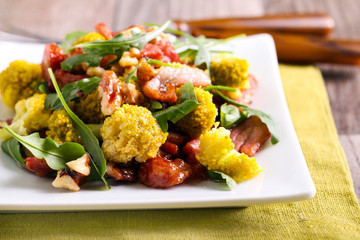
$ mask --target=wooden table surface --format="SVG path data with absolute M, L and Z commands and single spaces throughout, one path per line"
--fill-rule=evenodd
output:
M 19 0 L 15 1 L 7 0 L 0 0 L 0 28 L 33 33 L 43 36 L 60 39 L 68 32 L 79 29 L 90 30 L 97 22 L 104 21 L 117 30 L 146 21 L 162 23 L 167 19 L 194 19 L 214 17 L 249 16 L 264 14 L 326 12 L 335 19 L 336 27 L 332 37 L 343 38 L 355 38 L 360 39 L 360 26 L 359 22 L 360 8 L 359 0 L 254 0 L 250 1 L 242 0 L 136 0 L 129 1 L 125 0 L 79 0 L 75 1 L 69 0 L 54 0 L 50 2 L 45 0 Z M 322 72 L 328 93 L 331 107 L 341 143 L 345 151 L 354 183 L 356 194 L 360 199 L 360 123 L 358 119 L 360 115 L 360 67 L 323 64 L 317 64 Z

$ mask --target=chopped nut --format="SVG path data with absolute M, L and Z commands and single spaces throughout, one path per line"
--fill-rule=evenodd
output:
M 120 60 L 119 61 L 120 66 L 125 68 L 133 66 L 136 66 L 138 63 L 138 59 L 135 57 L 131 57 L 130 53 L 128 52 L 124 52 Z
M 66 174 L 61 174 L 65 172 L 63 170 L 59 170 L 57 173 L 57 177 L 55 179 L 52 183 L 53 186 L 57 188 L 64 188 L 68 189 L 72 191 L 79 191 L 80 189 L 80 188 L 73 179 L 70 175 Z
M 67 166 L 72 170 L 82 174 L 86 176 L 90 175 L 90 172 L 91 168 L 89 164 L 90 163 L 90 159 L 88 154 L 84 154 L 83 156 L 77 159 L 66 163 Z
M 86 74 L 90 76 L 96 76 L 101 77 L 103 73 L 105 70 L 104 68 L 98 67 L 90 67 L 86 70 Z

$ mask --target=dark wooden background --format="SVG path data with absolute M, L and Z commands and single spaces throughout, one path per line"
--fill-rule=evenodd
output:
M 168 19 L 194 19 L 214 17 L 247 16 L 254 16 L 264 14 L 326 12 L 335 19 L 336 27 L 332 37 L 341 38 L 360 39 L 360 0 L 354 0 L 213 0 L 105 0 L 54 0 L 50 1 L 44 0 L 0 0 L 0 29 L 21 33 L 27 33 L 61 40 L 65 33 L 78 29 L 91 30 L 95 23 L 103 21 L 110 25 L 115 30 L 121 29 L 133 24 L 141 23 L 145 21 L 161 23 Z M 358 119 L 360 115 L 360 67 L 318 64 L 324 77 L 332 111 L 339 135 L 339 139 L 345 151 L 358 199 L 360 196 L 360 123 Z

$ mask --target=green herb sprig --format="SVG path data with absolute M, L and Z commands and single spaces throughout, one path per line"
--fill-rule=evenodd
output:
M 267 126 L 271 134 L 271 143 L 274 145 L 278 143 L 279 141 L 275 134 L 276 133 L 278 132 L 278 125 L 273 118 L 269 115 L 259 110 L 250 108 L 246 105 L 240 104 L 233 100 L 227 97 L 218 91 L 214 91 L 217 95 L 227 102 L 240 107 L 246 112 L 250 115 L 255 115 L 259 117 Z
M 75 128 L 78 132 L 84 144 L 86 149 L 91 157 L 91 169 L 96 171 L 92 171 L 90 177 L 92 178 L 96 178 L 96 175 L 104 182 L 108 189 L 110 189 L 110 186 L 105 177 L 106 167 L 106 161 L 103 153 L 100 147 L 99 142 L 95 135 L 94 135 L 89 127 L 75 114 L 72 111 L 68 106 L 63 96 L 62 95 L 52 70 L 50 68 L 48 69 L 50 77 L 55 89 L 58 96 L 65 110 L 72 121 Z
M 78 91 L 82 91 L 85 98 L 88 94 L 89 94 L 98 86 L 101 79 L 100 77 L 93 77 L 89 78 L 85 78 L 81 80 L 68 84 L 62 89 L 62 95 L 67 103 L 68 102 L 72 100 L 79 98 L 78 97 Z M 57 94 L 55 93 L 49 93 L 51 94 L 47 94 L 45 101 L 45 108 L 46 110 L 50 108 L 50 106 L 52 110 L 58 110 L 62 109 L 63 106 Z
M 168 27 L 171 22 L 172 21 L 168 21 L 157 29 L 153 31 L 145 33 L 133 33 L 131 37 L 127 38 L 121 33 L 117 35 L 113 38 L 109 40 L 105 41 L 97 41 L 82 43 L 74 46 L 71 48 L 81 48 L 85 53 L 73 56 L 69 58 L 61 63 L 61 68 L 64 70 L 69 71 L 76 66 L 84 62 L 89 66 L 98 66 L 102 58 L 109 55 L 117 55 L 117 60 L 121 58 L 122 54 L 126 51 L 128 51 L 133 47 L 141 49 L 150 41 L 155 38 Z
M 10 156 L 15 160 L 22 166 L 26 168 L 27 168 L 22 156 L 20 149 L 20 145 L 18 141 L 14 138 L 11 138 L 7 140 L 3 142 L 2 141 L 1 147 L 2 151 L 9 155 Z
M 154 118 L 155 117 L 161 128 L 164 133 L 167 132 L 168 128 L 168 121 L 175 123 L 188 114 L 198 107 L 202 103 L 198 103 L 195 92 L 193 84 L 191 82 L 187 82 L 182 86 L 181 99 L 181 103 L 174 106 L 172 106 L 164 110 L 153 113 Z
M 209 178 L 210 179 L 216 182 L 225 183 L 229 190 L 233 190 L 236 186 L 236 181 L 232 178 L 226 174 L 225 174 L 221 172 L 209 170 L 207 168 L 206 173 Z
M 2 144 L 2 148 L 12 156 L 16 160 L 21 163 L 22 159 L 18 145 L 16 142 L 20 142 L 25 147 L 36 157 L 40 159 L 44 158 L 47 164 L 51 169 L 58 170 L 62 170 L 66 168 L 66 162 L 74 160 L 84 155 L 86 152 L 82 145 L 78 144 L 79 143 L 67 142 L 60 144 L 56 143 L 53 139 L 49 138 L 41 139 L 38 132 L 34 133 L 27 136 L 23 136 L 19 135 L 12 130 L 6 125 L 5 128 L 14 138 L 6 141 Z

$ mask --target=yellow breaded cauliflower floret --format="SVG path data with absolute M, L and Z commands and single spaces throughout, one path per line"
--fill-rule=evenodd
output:
M 105 39 L 100 33 L 94 32 L 90 32 L 73 43 L 73 45 L 75 45 L 86 42 L 91 42 L 96 41 L 98 40 L 105 41 Z
M 48 122 L 51 112 L 44 109 L 44 105 L 46 94 L 36 94 L 31 97 L 26 99 L 21 100 L 15 105 L 15 109 L 16 113 L 10 126 L 9 127 L 15 132 L 21 135 L 28 135 L 34 132 L 45 128 L 48 126 Z M 0 134 L 0 139 L 6 139 L 11 136 L 2 128 Z
M 195 88 L 195 92 L 198 102 L 203 103 L 193 111 L 185 116 L 181 119 L 175 124 L 178 128 L 181 131 L 188 134 L 193 137 L 199 137 L 203 133 L 210 129 L 214 125 L 217 114 L 217 109 L 215 105 L 212 100 L 212 95 L 211 93 L 200 88 Z M 179 89 L 177 92 L 180 93 Z
M 2 100 L 8 107 L 13 108 L 18 101 L 22 99 L 25 99 L 40 91 L 34 90 L 34 85 L 38 82 L 45 81 L 42 77 L 41 66 L 36 64 L 31 63 L 17 60 L 10 63 L 9 67 L 0 73 L 0 91 Z
M 80 100 L 80 102 L 75 104 L 73 108 L 74 111 L 78 117 L 86 123 L 89 124 L 98 124 L 103 122 L 105 118 L 101 111 L 101 101 L 98 90 L 96 89 L 84 98 Z
M 238 58 L 234 56 L 227 54 L 218 54 L 213 57 L 210 68 L 212 84 L 217 85 L 222 85 L 231 87 L 238 88 L 235 92 L 226 91 L 222 92 L 232 98 L 237 98 L 241 96 L 240 90 L 249 88 L 249 80 L 248 82 L 249 75 L 248 71 L 249 65 L 247 60 Z
M 237 182 L 239 182 L 253 177 L 263 170 L 258 166 L 255 158 L 249 157 L 246 154 L 240 153 L 234 149 L 234 145 L 231 141 L 230 136 L 230 131 L 222 127 L 215 129 L 215 128 L 205 133 L 200 136 L 200 155 L 195 156 L 199 162 L 210 170 L 217 171 L 224 173 L 228 175 L 233 178 Z
M 76 142 L 81 143 L 80 137 L 78 133 L 74 127 L 71 120 L 68 116 L 65 110 L 55 110 L 51 115 L 48 122 L 48 131 L 46 131 L 46 136 L 51 138 L 58 143 L 61 144 L 65 142 Z
M 161 145 L 166 141 L 168 133 L 163 133 L 155 118 L 154 118 L 149 110 L 143 107 L 132 105 L 124 104 L 121 108 L 117 109 L 110 117 L 106 118 L 104 125 L 101 129 L 101 134 L 103 141 L 102 147 L 105 157 L 108 161 L 121 162 L 127 162 L 132 160 L 132 158 L 139 162 L 144 162 L 150 158 L 155 157 Z

